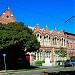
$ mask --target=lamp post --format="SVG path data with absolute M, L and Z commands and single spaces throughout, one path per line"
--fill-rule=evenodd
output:
M 3 54 L 4 60 L 4 64 L 5 70 L 6 72 L 6 63 L 5 58 L 6 54 Z

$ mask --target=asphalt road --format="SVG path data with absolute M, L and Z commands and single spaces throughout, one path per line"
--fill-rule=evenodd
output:
M 59 71 L 63 71 L 67 70 L 65 71 L 75 70 L 75 67 L 68 67 L 64 68 L 50 68 L 46 70 L 43 70 L 31 71 L 26 72 L 28 71 L 24 72 L 16 73 L 5 74 L 1 74 L 4 75 L 41 75 L 42 72 L 50 72 Z

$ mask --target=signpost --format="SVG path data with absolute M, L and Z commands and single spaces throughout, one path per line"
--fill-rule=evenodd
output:
M 6 54 L 3 54 L 4 60 L 5 72 L 6 70 L 6 63 L 5 58 Z

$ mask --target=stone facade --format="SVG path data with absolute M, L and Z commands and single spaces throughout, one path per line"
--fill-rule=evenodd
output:
M 66 59 L 70 59 L 70 56 L 75 55 L 75 34 L 70 33 L 66 32 L 65 32 L 62 30 L 58 32 L 55 27 L 53 30 L 48 30 L 48 29 L 47 25 L 44 29 L 40 29 L 40 25 L 38 23 L 33 29 L 34 34 L 37 38 L 40 43 L 41 47 L 38 53 L 37 51 L 34 55 L 35 55 L 35 59 L 32 60 L 44 60 L 47 56 L 50 60 L 50 62 L 54 62 L 63 59 L 57 56 L 59 55 L 56 55 L 54 51 L 60 50 L 61 46 L 62 47 L 66 50 L 67 50 L 67 54 L 68 52 L 67 57 L 63 58 L 66 60 Z
M 5 24 L 12 22 L 16 22 L 16 20 L 10 10 L 9 7 L 0 15 L 0 23 Z

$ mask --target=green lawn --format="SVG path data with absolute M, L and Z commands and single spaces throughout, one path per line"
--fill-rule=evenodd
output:
M 0 74 L 6 73 L 10 73 L 19 72 L 31 71 L 34 70 L 44 70 L 49 68 L 35 68 L 33 69 L 23 69 L 17 70 L 13 70 L 1 71 Z
M 0 70 L 0 74 L 4 73 L 8 73 L 21 72 L 29 71 L 36 70 L 46 70 L 50 68 L 35 68 L 33 69 L 25 69 L 13 70 L 1 71 Z M 49 67 L 52 68 L 63 68 L 63 66 L 51 66 L 53 67 Z

